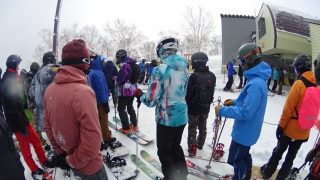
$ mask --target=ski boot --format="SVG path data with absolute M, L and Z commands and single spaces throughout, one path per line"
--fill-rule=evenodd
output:
M 219 160 L 224 154 L 223 147 L 224 149 L 224 144 L 222 143 L 218 143 L 215 150 L 215 155 L 214 159 L 217 160 Z
M 191 144 L 188 150 L 190 158 L 191 157 L 192 157 L 196 156 L 197 150 L 197 144 Z

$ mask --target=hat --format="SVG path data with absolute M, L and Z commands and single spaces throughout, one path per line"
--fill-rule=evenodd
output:
M 23 60 L 17 55 L 14 54 L 10 55 L 7 59 L 6 64 L 7 68 L 9 68 L 16 69 L 17 65 L 21 63 L 20 62 Z
M 62 50 L 62 56 L 61 54 L 62 60 L 62 65 L 81 64 L 86 62 L 82 61 L 85 58 L 89 58 L 89 54 L 88 49 L 84 40 L 80 39 L 75 39 L 77 40 L 73 40 L 65 45 Z
M 43 64 L 45 65 L 51 63 L 55 63 L 56 59 L 54 53 L 51 51 L 44 53 L 42 60 L 43 60 Z

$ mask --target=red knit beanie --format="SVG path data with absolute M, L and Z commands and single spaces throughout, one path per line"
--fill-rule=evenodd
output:
M 89 58 L 89 54 L 88 49 L 84 40 L 80 39 L 75 39 L 65 45 L 62 50 L 62 65 L 83 64 L 81 63 L 85 63 L 82 60 L 82 59 L 87 58 Z

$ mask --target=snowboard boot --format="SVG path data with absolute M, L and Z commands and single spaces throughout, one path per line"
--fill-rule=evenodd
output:
M 248 169 L 244 176 L 243 180 L 251 180 L 252 170 L 253 169 L 249 169 L 249 171 Z
M 36 180 L 42 180 L 43 178 L 44 173 L 43 169 L 39 168 L 37 170 L 31 173 L 33 179 Z
M 100 151 L 107 150 L 108 148 L 108 147 L 107 143 L 101 142 Z
M 189 146 L 188 153 L 189 151 L 189 156 L 192 157 L 196 156 L 197 150 L 197 144 L 192 144 Z

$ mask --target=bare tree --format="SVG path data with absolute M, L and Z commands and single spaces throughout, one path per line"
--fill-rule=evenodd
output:
M 190 53 L 191 54 L 198 51 L 207 51 L 211 40 L 213 39 L 214 25 L 213 18 L 211 14 L 200 7 L 199 6 L 197 11 L 195 11 L 191 8 L 187 8 L 186 12 L 184 15 L 185 21 L 182 25 L 184 31 L 183 35 L 184 37 L 184 41 L 183 42 L 186 53 Z
M 129 55 L 137 51 L 138 46 L 140 43 L 144 38 L 140 31 L 138 31 L 137 27 L 134 25 L 128 25 L 123 21 L 119 19 L 118 19 L 114 21 L 114 25 L 113 27 L 108 23 L 107 22 L 104 28 L 105 32 L 106 30 L 107 35 L 111 37 L 111 41 L 116 49 L 120 49 L 121 48 L 126 49 Z M 134 55 L 137 56 L 137 54 Z
M 53 47 L 53 40 L 52 38 L 53 34 L 51 30 L 49 29 L 43 29 L 39 32 L 38 36 L 39 35 L 41 39 L 41 44 L 40 44 L 37 46 L 33 55 L 34 60 L 41 64 L 42 62 L 42 57 L 44 53 L 48 51 L 52 51 Z
M 151 60 L 156 58 L 156 54 L 155 51 L 156 51 L 155 47 L 155 43 L 151 41 L 149 42 L 144 42 L 139 49 L 139 51 L 142 55 L 142 58 L 146 59 L 147 61 L 151 61 Z

